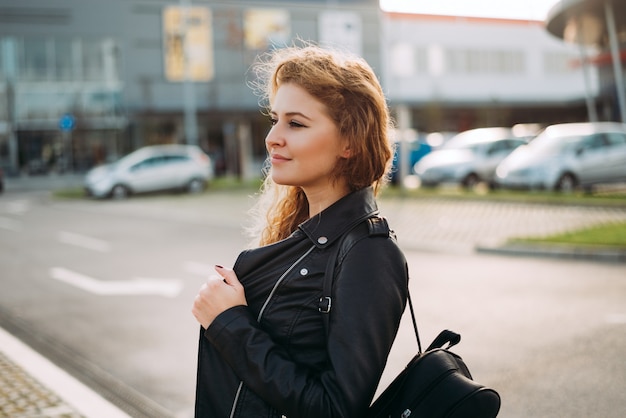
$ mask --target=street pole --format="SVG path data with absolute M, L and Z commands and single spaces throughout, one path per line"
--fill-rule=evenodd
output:
M 618 103 L 621 120 L 622 123 L 626 123 L 626 103 L 624 81 L 624 76 L 622 71 L 618 41 L 616 33 L 615 19 L 612 5 L 610 1 L 605 1 L 605 16 L 606 20 L 613 66 L 615 85 L 617 93 Z
M 578 50 L 580 55 L 581 68 L 583 72 L 583 79 L 585 83 L 585 102 L 587 105 L 587 114 L 589 118 L 589 122 L 598 122 L 598 112 L 596 112 L 596 104 L 591 91 L 591 82 L 589 74 L 589 63 L 587 59 L 587 51 L 584 37 L 582 33 L 582 29 L 579 29 L 576 34 L 578 46 Z M 583 27 L 582 17 L 579 16 L 576 24 L 579 28 Z
M 402 191 L 406 191 L 405 180 L 409 172 L 410 157 L 410 153 L 408 141 L 408 134 L 412 124 L 410 111 L 407 105 L 399 105 L 397 108 L 397 118 L 399 133 L 399 144 L 396 145 L 400 147 L 398 151 L 399 184 Z
M 190 0 L 180 0 L 181 7 L 183 12 L 182 24 L 183 44 L 184 75 L 183 88 L 184 110 L 184 126 L 186 143 L 192 145 L 198 145 L 198 135 L 196 111 L 195 94 L 193 88 L 193 81 L 191 80 L 190 57 L 190 46 L 188 41 L 188 37 L 190 10 Z

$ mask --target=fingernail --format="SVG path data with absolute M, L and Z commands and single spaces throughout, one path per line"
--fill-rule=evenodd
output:
M 222 265 L 216 264 L 215 267 L 222 269 L 224 268 Z

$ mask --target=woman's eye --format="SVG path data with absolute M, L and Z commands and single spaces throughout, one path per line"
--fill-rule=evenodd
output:
M 294 120 L 288 122 L 289 127 L 294 128 L 302 128 L 306 126 Z M 270 117 L 269 120 L 269 121 L 272 126 L 277 125 L 279 121 L 278 119 L 274 117 Z

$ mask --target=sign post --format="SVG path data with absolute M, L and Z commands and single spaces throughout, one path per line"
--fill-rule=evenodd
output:
M 64 148 L 66 149 L 66 161 L 67 169 L 73 172 L 73 164 L 72 157 L 73 159 L 72 140 L 72 131 L 75 126 L 75 119 L 72 114 L 66 113 L 59 120 L 58 126 L 62 133 L 63 137 Z

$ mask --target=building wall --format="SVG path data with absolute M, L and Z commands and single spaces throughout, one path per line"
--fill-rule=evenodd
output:
M 581 68 L 572 66 L 579 58 L 579 52 L 576 47 L 565 43 L 547 33 L 540 22 L 410 15 L 386 14 L 383 19 L 383 31 L 387 48 L 383 49 L 385 68 L 385 81 L 392 100 L 418 103 L 439 100 L 451 103 L 467 102 L 480 103 L 493 100 L 510 103 L 560 102 L 580 99 L 586 93 Z M 598 88 L 597 75 L 594 70 L 591 88 L 595 94 Z
M 164 11 L 167 7 L 182 5 L 177 1 L 149 0 L 54 0 L 43 2 L 35 0 L 0 1 L 0 121 L 0 164 L 12 170 L 28 171 L 42 165 L 41 156 L 49 147 L 59 151 L 59 160 L 71 154 L 73 161 L 64 161 L 65 169 L 82 170 L 102 161 L 101 147 L 106 148 L 105 159 L 113 159 L 145 144 L 187 141 L 183 109 L 192 106 L 197 116 L 198 134 L 197 143 L 208 152 L 224 159 L 228 170 L 240 174 L 250 164 L 258 166 L 265 156 L 263 141 L 268 125 L 258 110 L 258 99 L 247 84 L 251 77 L 249 69 L 257 55 L 273 47 L 291 43 L 294 38 L 318 41 L 326 35 L 320 28 L 320 18 L 326 12 L 347 13 L 356 19 L 361 29 L 356 34 L 359 52 L 376 68 L 380 69 L 378 52 L 380 47 L 378 2 L 373 0 L 243 1 L 190 1 L 191 6 L 208 15 L 208 40 L 202 51 L 213 58 L 209 80 L 192 81 L 191 96 L 184 95 L 184 81 L 169 79 L 165 68 L 166 45 Z M 79 62 L 89 53 L 108 47 L 114 70 L 109 77 L 90 80 L 74 74 L 70 80 L 60 80 L 54 70 L 45 70 L 27 80 L 22 76 L 23 62 L 20 55 L 33 43 L 58 45 L 72 43 L 73 59 Z M 256 44 L 250 42 L 250 25 L 252 12 L 261 10 L 277 17 L 260 28 L 283 25 L 271 35 L 257 33 Z M 96 89 L 100 96 L 110 96 L 106 118 L 93 116 L 94 100 L 66 98 L 69 89 L 74 97 L 88 97 Z M 67 112 L 77 119 L 76 126 L 69 132 L 59 130 L 58 122 Z M 51 52 L 32 62 L 39 67 L 56 67 L 54 45 Z M 26 102 L 46 108 L 44 114 L 34 117 L 32 112 L 20 111 L 28 107 Z M 241 149 L 251 150 L 251 155 L 241 155 Z M 12 72 L 2 70 L 12 66 L 17 70 Z M 241 140 L 252 143 L 240 147 Z
M 587 87 L 594 97 L 598 91 L 598 80 L 596 68 L 590 68 L 589 85 L 585 84 L 583 69 L 575 64 L 580 58 L 578 49 L 548 34 L 541 22 L 418 15 L 387 13 L 382 17 L 382 30 L 386 46 L 382 51 L 384 67 L 384 81 L 392 104 L 409 105 L 413 111 L 413 123 L 418 129 L 455 131 L 483 126 L 529 122 L 554 123 L 568 118 L 579 119 Z
M 19 0 L 0 0 L 0 164 L 11 172 L 56 169 L 83 170 L 147 144 L 189 141 L 185 128 L 184 106 L 195 108 L 199 145 L 218 159 L 221 172 L 241 175 L 256 174 L 265 156 L 263 140 L 269 126 L 258 110 L 258 99 L 246 83 L 251 80 L 250 66 L 257 55 L 273 47 L 291 43 L 294 38 L 343 44 L 361 54 L 371 64 L 381 80 L 392 106 L 409 105 L 409 126 L 425 132 L 458 131 L 475 127 L 529 122 L 552 123 L 586 118 L 584 99 L 587 86 L 594 95 L 599 89 L 595 68 L 590 74 L 590 84 L 585 86 L 582 68 L 570 65 L 579 59 L 577 48 L 549 35 L 541 23 L 503 20 L 392 14 L 382 14 L 376 0 L 188 1 L 207 15 L 208 37 L 201 53 L 213 58 L 209 79 L 191 82 L 193 95 L 184 96 L 184 81 L 169 79 L 164 60 L 176 35 L 168 29 L 169 39 L 165 35 L 164 11 L 183 2 L 158 0 Z M 278 29 L 271 35 L 259 35 L 251 46 L 248 15 L 258 10 L 270 13 Z M 320 28 L 329 11 L 339 20 L 333 30 Z M 75 123 L 71 130 L 60 130 L 59 120 L 70 113 Z M 36 45 L 47 45 L 48 52 L 23 60 Z M 53 149 L 54 163 L 44 161 Z

